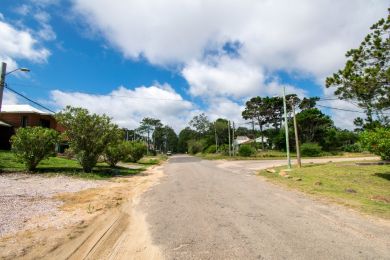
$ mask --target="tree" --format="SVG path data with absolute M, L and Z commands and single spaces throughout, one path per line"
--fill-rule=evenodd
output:
M 65 109 L 56 115 L 57 120 L 66 130 L 64 134 L 69 143 L 71 149 L 73 150 L 78 161 L 86 173 L 90 173 L 96 164 L 99 158 L 103 153 L 107 145 L 108 145 L 115 140 L 117 140 L 118 126 L 111 123 L 111 119 L 105 115 L 90 114 L 88 110 L 81 108 L 76 108 L 68 106 Z
M 147 150 L 145 143 L 136 141 L 131 141 L 130 144 L 129 151 L 130 155 L 128 158 L 128 160 L 132 162 L 136 162 L 138 161 L 146 154 Z
M 111 167 L 115 167 L 119 161 L 122 161 L 128 158 L 130 154 L 131 150 L 131 146 L 130 142 L 122 140 L 123 141 L 111 143 L 106 147 L 104 152 L 105 160 Z
M 243 118 L 246 120 L 252 120 L 256 121 L 259 126 L 260 131 L 261 135 L 262 148 L 264 151 L 264 142 L 263 127 L 267 122 L 268 124 L 268 113 L 269 111 L 266 106 L 264 101 L 262 98 L 258 96 L 259 97 L 254 97 L 250 99 L 250 100 L 246 102 L 246 106 L 243 112 L 242 113 Z
M 188 143 L 191 139 L 192 140 L 196 139 L 197 135 L 197 132 L 189 127 L 185 127 L 179 134 L 178 141 L 178 152 L 183 153 L 187 152 L 188 150 Z
M 160 127 L 155 129 L 153 133 L 153 139 L 155 140 L 155 144 L 157 148 L 161 151 L 168 152 L 166 151 L 176 152 L 177 148 L 178 138 L 175 132 L 172 128 L 168 126 L 163 126 L 165 127 Z
M 330 117 L 322 113 L 319 109 L 315 108 L 310 108 L 312 109 L 307 109 L 302 111 L 296 115 L 297 122 L 299 131 L 300 139 L 302 143 L 311 143 L 315 142 L 320 143 L 322 139 L 326 134 L 326 132 L 329 128 L 333 127 L 333 122 Z
M 319 97 L 312 97 L 308 98 L 304 97 L 300 102 L 299 106 L 298 104 L 299 109 L 303 110 L 315 108 L 317 101 L 321 100 L 320 99 Z
M 210 129 L 211 124 L 207 117 L 204 113 L 203 113 L 193 117 L 189 123 L 190 126 L 197 132 L 198 138 L 201 138 L 205 136 Z
M 390 160 L 390 129 L 388 128 L 379 128 L 372 131 L 368 131 L 368 130 L 364 132 L 360 135 L 360 140 L 364 148 L 368 149 L 371 152 L 375 154 L 380 156 L 382 160 Z
M 357 49 L 351 49 L 346 53 L 347 61 L 345 67 L 326 79 L 326 87 L 336 87 L 335 94 L 341 99 L 356 101 L 358 106 L 365 110 L 368 124 L 376 119 L 381 123 L 385 125 L 389 124 L 389 118 L 383 112 L 390 109 L 390 36 L 390 15 L 385 19 L 381 19 L 371 27 L 371 32 L 365 38 Z
M 45 128 L 41 127 L 29 127 L 25 128 L 19 128 L 16 133 L 11 139 L 12 149 L 18 159 L 25 164 L 26 169 L 29 171 L 35 171 L 37 166 L 39 162 L 48 157 L 54 154 L 55 146 L 58 141 L 59 133 L 52 129 Z
M 150 144 L 150 137 L 152 133 L 153 132 L 157 129 L 162 127 L 163 126 L 160 120 L 158 119 L 157 119 L 146 117 L 147 118 L 143 118 L 138 129 L 138 131 L 142 133 L 143 132 L 147 134 L 147 153 L 149 152 Z M 154 149 L 156 149 L 155 144 L 153 141 Z

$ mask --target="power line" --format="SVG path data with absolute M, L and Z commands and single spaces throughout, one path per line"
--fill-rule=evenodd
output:
M 332 107 L 320 105 L 317 104 L 316 106 L 317 106 L 330 109 L 343 111 L 350 112 L 361 113 L 366 114 L 366 112 L 362 111 L 353 110 L 341 108 Z M 389 115 L 390 115 L 390 113 L 384 113 L 382 114 Z
M 36 105 L 43 108 L 48 111 L 52 112 L 53 113 L 57 113 L 52 110 L 31 99 L 20 93 L 12 89 L 6 85 L 5 84 L 5 88 L 14 93 L 24 98 L 30 102 L 31 102 Z

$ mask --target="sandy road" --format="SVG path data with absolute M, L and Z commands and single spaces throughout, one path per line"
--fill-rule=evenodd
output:
M 144 194 L 137 208 L 146 215 L 152 243 L 158 246 L 163 256 L 168 259 L 390 259 L 390 226 L 388 222 L 375 220 L 361 216 L 347 209 L 333 205 L 328 205 L 315 201 L 300 193 L 285 190 L 249 173 L 256 169 L 283 164 L 283 161 L 227 162 L 204 161 L 194 157 L 184 156 L 174 156 L 164 167 L 164 176 L 159 184 Z

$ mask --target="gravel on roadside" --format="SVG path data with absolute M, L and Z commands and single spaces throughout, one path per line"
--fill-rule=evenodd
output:
M 99 187 L 105 183 L 105 181 L 88 180 L 84 180 L 63 176 L 50 177 L 39 175 L 19 173 L 13 173 L 11 174 L 0 174 L 0 238 L 7 234 L 13 233 L 24 229 L 28 221 L 33 218 L 42 215 L 50 214 L 55 216 L 58 210 L 58 207 L 62 205 L 62 202 L 51 198 L 58 193 L 75 192 L 91 188 Z

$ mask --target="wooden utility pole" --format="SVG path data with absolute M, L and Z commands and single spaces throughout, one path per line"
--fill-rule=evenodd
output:
M 217 138 L 216 123 L 218 121 L 215 121 L 214 124 L 215 140 L 216 152 L 215 153 L 219 152 L 218 151 L 218 143 Z
M 231 143 L 230 128 L 230 121 L 228 121 L 228 137 L 229 141 L 228 139 L 229 152 L 229 156 L 231 156 Z
M 4 87 L 5 85 L 5 80 L 6 70 L 7 64 L 3 62 L 1 63 L 0 74 L 0 113 L 1 111 L 2 103 Z
M 233 156 L 235 156 L 236 152 L 234 140 L 235 140 L 235 124 L 233 120 L 232 136 L 232 140 L 233 148 L 232 146 L 233 152 Z
M 301 161 L 300 148 L 298 132 L 297 124 L 296 119 L 295 109 L 295 105 L 293 101 L 291 103 L 293 115 L 294 130 L 295 136 L 296 148 L 297 160 L 297 164 L 300 169 L 301 166 Z

